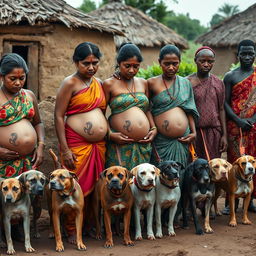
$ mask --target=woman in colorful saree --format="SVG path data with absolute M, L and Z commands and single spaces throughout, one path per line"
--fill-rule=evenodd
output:
M 135 77 L 139 69 L 142 58 L 139 48 L 135 45 L 128 42 L 120 47 L 117 57 L 117 62 L 119 70 L 111 77 L 105 81 L 104 80 L 103 87 L 106 98 L 111 110 L 111 115 L 109 118 L 109 141 L 107 145 L 106 162 L 106 167 L 117 165 L 123 166 L 130 170 L 140 163 L 149 162 L 151 151 L 151 143 L 157 132 L 152 116 L 149 110 L 148 92 L 147 83 L 144 79 Z
M 26 80 L 26 76 L 28 72 L 28 68 L 23 58 L 17 54 L 13 53 L 10 53 L 3 56 L 0 61 L 0 77 L 1 81 L 0 94 L 0 166 L 0 178 L 6 178 L 15 177 L 24 172 L 31 169 L 37 169 L 43 161 L 44 133 L 44 128 L 40 118 L 37 101 L 33 92 L 29 90 L 23 89 Z
M 153 142 L 155 149 L 152 154 L 152 163 L 156 165 L 159 160 L 172 160 L 180 162 L 184 167 L 187 165 L 189 156 L 188 149 L 188 145 L 196 138 L 195 120 L 199 116 L 195 105 L 192 88 L 190 82 L 186 79 L 175 74 L 178 72 L 180 61 L 180 51 L 175 45 L 166 45 L 161 49 L 159 57 L 159 63 L 164 74 L 149 79 L 148 82 L 151 99 L 151 110 L 158 132 L 158 133 Z
M 79 183 L 82 189 L 84 196 L 86 196 L 93 190 L 95 183 L 99 178 L 100 174 L 104 168 L 105 160 L 105 143 L 104 138 L 107 132 L 107 122 L 104 116 L 106 105 L 104 93 L 100 81 L 94 77 L 98 69 L 101 54 L 99 48 L 94 44 L 89 42 L 85 42 L 78 45 L 74 52 L 73 58 L 77 71 L 73 74 L 65 78 L 57 94 L 55 109 L 55 123 L 56 131 L 60 145 L 60 150 L 62 162 L 65 167 L 75 172 L 78 177 Z

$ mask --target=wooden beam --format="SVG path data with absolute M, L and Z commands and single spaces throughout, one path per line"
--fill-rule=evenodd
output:
M 33 26 L 26 25 L 28 26 L 21 25 L 23 26 L 17 25 L 9 25 L 11 26 L 6 25 L 2 26 L 0 26 L 0 34 L 14 34 L 29 35 L 33 35 L 49 33 L 53 33 L 54 31 L 54 25 L 48 25 L 41 26 L 37 25 Z

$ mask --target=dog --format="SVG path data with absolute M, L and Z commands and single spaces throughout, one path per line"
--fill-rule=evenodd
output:
M 234 163 L 232 167 L 228 178 L 229 190 L 230 215 L 229 226 L 233 227 L 237 226 L 237 223 L 235 213 L 235 198 L 245 197 L 244 201 L 243 214 L 242 223 L 248 225 L 252 224 L 248 217 L 248 208 L 251 197 L 251 194 L 253 190 L 253 182 L 252 178 L 255 173 L 255 167 L 256 165 L 254 157 L 247 155 L 239 157 Z
M 196 213 L 196 209 L 199 205 L 205 218 L 204 223 L 205 233 L 214 233 L 209 223 L 209 214 L 212 203 L 214 197 L 215 191 L 214 183 L 211 182 L 210 177 L 210 168 L 207 160 L 199 158 L 193 162 L 189 164 L 185 170 L 184 179 L 182 189 L 182 204 L 183 210 L 182 208 L 183 218 L 183 227 L 186 228 L 188 227 L 187 212 L 187 203 L 189 200 L 190 207 L 194 221 L 195 228 L 196 230 L 196 234 L 200 235 L 205 234 L 199 222 L 198 217 Z
M 134 208 L 135 230 L 136 228 L 135 237 L 136 240 L 142 240 L 141 227 L 140 218 L 140 214 L 141 210 L 146 210 L 147 214 L 147 238 L 150 240 L 156 240 L 153 231 L 153 218 L 154 208 L 156 196 L 155 192 L 156 178 L 160 173 L 159 169 L 152 165 L 148 163 L 144 163 L 132 168 L 131 172 L 134 176 L 131 184 L 130 184 L 132 192 L 134 199 Z
M 104 247 L 109 248 L 113 247 L 113 241 L 111 227 L 111 214 L 117 215 L 124 214 L 124 244 L 129 246 L 133 246 L 134 244 L 131 240 L 129 231 L 130 225 L 131 214 L 131 210 L 133 203 L 133 198 L 130 186 L 129 185 L 129 172 L 127 169 L 120 166 L 113 166 L 103 171 L 101 177 L 96 184 L 95 189 L 93 194 L 94 204 L 94 214 L 96 218 L 96 238 L 101 239 L 100 220 L 99 222 L 100 204 L 103 209 L 104 215 L 104 221 L 106 233 L 106 241 Z
M 227 193 L 228 193 L 228 176 L 232 166 L 229 162 L 223 159 L 219 158 L 216 158 L 209 161 L 211 182 L 214 182 L 215 186 L 215 196 L 213 200 L 213 203 L 215 211 L 215 215 L 220 216 L 222 215 L 218 208 L 217 203 L 217 201 L 220 195 L 222 189 L 223 190 Z
M 37 224 L 37 220 L 40 218 L 42 209 L 42 206 L 41 206 L 44 189 L 45 186 L 47 182 L 47 178 L 46 177 L 42 172 L 35 170 L 32 170 L 25 172 L 15 178 L 19 180 L 25 185 L 26 189 L 30 195 L 31 203 L 31 205 L 33 209 L 33 221 L 34 235 L 32 235 L 36 238 L 40 238 L 40 234 L 38 230 Z
M 30 197 L 26 190 L 24 185 L 19 179 L 15 178 L 11 178 L 1 181 L 0 186 L 1 192 L 1 199 L 3 220 L 5 232 L 7 247 L 7 254 L 11 255 L 15 253 L 11 236 L 11 219 L 23 218 L 23 223 L 25 238 L 25 248 L 26 252 L 33 252 L 36 250 L 31 246 L 30 239 L 30 208 L 31 204 Z
M 181 193 L 179 185 L 179 175 L 180 169 L 184 167 L 179 163 L 171 160 L 167 161 L 161 162 L 158 166 L 160 173 L 156 178 L 156 197 L 155 208 L 156 230 L 156 238 L 163 238 L 162 230 L 161 215 L 161 209 L 168 209 L 169 214 L 168 229 L 168 236 L 174 236 L 176 235 L 174 231 L 173 224 L 174 218 L 177 210 L 177 206 L 180 199 Z
M 53 159 L 55 164 L 55 170 L 50 174 L 48 196 L 48 207 L 49 213 L 54 229 L 54 234 L 56 242 L 56 251 L 60 252 L 64 251 L 60 228 L 60 215 L 65 214 L 66 216 L 75 214 L 76 236 L 76 242 L 78 250 L 86 250 L 86 247 L 82 240 L 83 211 L 84 203 L 84 199 L 82 191 L 80 185 L 78 184 L 76 175 L 66 169 L 59 168 L 60 165 L 57 157 L 50 148 L 49 152 Z

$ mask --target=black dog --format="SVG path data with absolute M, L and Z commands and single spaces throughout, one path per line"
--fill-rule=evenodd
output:
M 187 212 L 187 204 L 189 201 L 191 212 L 193 217 L 196 230 L 196 234 L 202 235 L 204 232 L 200 224 L 199 225 L 198 217 L 196 213 L 196 208 L 202 208 L 202 214 L 205 218 L 204 224 L 205 232 L 208 233 L 213 233 L 213 231 L 209 224 L 209 217 L 210 207 L 211 207 L 215 192 L 215 188 L 214 184 L 210 181 L 210 170 L 209 165 L 207 160 L 199 158 L 187 166 L 185 171 L 182 189 L 182 197 L 183 227 L 186 228 L 188 227 Z

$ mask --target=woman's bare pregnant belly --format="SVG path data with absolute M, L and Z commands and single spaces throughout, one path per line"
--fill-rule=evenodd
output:
M 113 115 L 110 120 L 110 125 L 114 130 L 122 133 L 135 140 L 136 141 L 141 140 L 148 134 L 150 127 L 150 125 L 147 117 L 143 111 L 137 107 L 133 107 L 121 113 Z
M 26 155 L 32 152 L 35 148 L 37 141 L 37 135 L 35 130 L 30 121 L 26 119 L 23 119 L 13 124 L 6 126 L 1 126 L 0 129 L 0 146 L 1 146 L 10 150 L 18 152 L 21 155 Z
M 165 135 L 165 136 L 174 138 L 183 136 L 188 126 L 188 119 L 186 114 L 181 108 L 177 107 L 174 108 L 169 110 L 159 115 L 154 117 L 154 120 L 158 130 L 161 134 Z
M 103 140 L 107 133 L 108 128 L 107 123 L 107 121 L 101 109 L 97 108 L 85 113 L 83 113 L 75 114 L 67 117 L 66 122 L 74 131 L 86 139 L 86 141 L 91 142 L 97 142 Z

